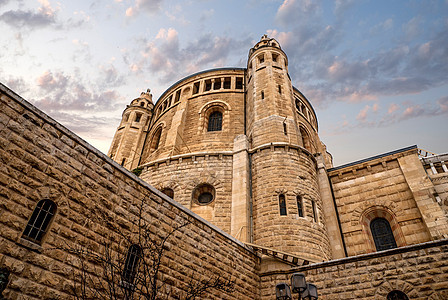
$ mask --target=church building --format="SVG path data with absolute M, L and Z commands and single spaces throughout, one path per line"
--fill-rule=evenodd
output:
M 171 85 L 155 103 L 149 89 L 131 102 L 124 110 L 107 156 L 97 150 L 3 85 L 0 86 L 0 199 L 0 294 L 10 299 L 71 299 L 76 279 L 73 275 L 81 268 L 71 250 L 80 245 L 98 254 L 105 249 L 100 241 L 108 241 L 116 253 L 123 253 L 126 266 L 139 250 L 128 241 L 117 241 L 110 228 L 97 219 L 98 211 L 106 215 L 133 240 L 137 204 L 144 199 L 148 220 L 156 221 L 158 230 L 167 233 L 187 221 L 189 225 L 174 235 L 159 275 L 172 299 L 183 299 L 187 282 L 200 282 L 217 275 L 236 284 L 232 291 L 208 290 L 202 299 L 289 299 L 278 295 L 278 286 L 289 284 L 292 274 L 303 273 L 317 288 L 320 299 L 448 299 L 448 154 L 437 155 L 411 146 L 340 166 L 333 166 L 333 157 L 319 136 L 318 118 L 310 100 L 292 85 L 288 69 L 288 59 L 277 40 L 265 36 L 249 50 L 246 68 L 220 68 L 192 74 Z M 129 279 L 137 264 L 123 273 Z M 2 273 L 8 278 L 2 288 Z

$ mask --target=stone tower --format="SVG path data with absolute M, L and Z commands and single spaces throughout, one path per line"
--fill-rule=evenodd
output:
M 246 80 L 247 84 L 247 129 L 246 133 L 250 143 L 252 183 L 253 233 L 253 243 L 291 253 L 316 261 L 328 259 L 331 255 L 329 240 L 327 235 L 317 175 L 317 162 L 313 154 L 317 152 L 318 139 L 314 111 L 302 107 L 307 114 L 298 113 L 297 101 L 308 102 L 301 94 L 293 88 L 288 73 L 288 62 L 287 57 L 276 40 L 265 35 L 249 52 Z M 303 114 L 306 118 L 301 119 Z
M 108 154 L 113 160 L 130 170 L 136 168 L 139 164 L 144 141 L 152 115 L 154 104 L 152 100 L 152 96 L 149 89 L 145 92 L 142 92 L 140 96 L 132 101 L 123 112 L 121 122 L 115 134 Z

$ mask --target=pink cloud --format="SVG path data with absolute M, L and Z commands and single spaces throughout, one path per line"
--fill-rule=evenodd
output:
M 356 118 L 357 120 L 361 121 L 365 121 L 367 117 L 368 112 L 370 108 L 369 104 L 368 106 L 367 104 L 358 114 Z
M 391 114 L 397 110 L 398 110 L 399 106 L 397 104 L 393 103 L 392 103 L 389 105 L 388 114 Z

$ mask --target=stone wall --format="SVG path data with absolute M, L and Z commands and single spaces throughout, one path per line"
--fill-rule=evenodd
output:
M 231 212 L 232 184 L 232 155 L 229 153 L 225 154 L 208 152 L 193 155 L 182 155 L 176 156 L 153 163 L 147 164 L 142 173 L 141 178 L 158 189 L 171 188 L 174 192 L 174 200 L 191 210 L 220 228 L 230 234 Z M 204 183 L 213 186 L 216 191 L 215 200 L 208 205 L 200 205 L 192 199 L 192 193 L 194 188 L 199 185 Z
M 123 255 L 135 237 L 135 226 L 130 220 L 135 220 L 138 206 L 144 199 L 145 218 L 153 225 L 151 233 L 154 238 L 163 237 L 175 227 L 186 222 L 190 223 L 169 240 L 160 276 L 173 297 L 180 297 L 185 294 L 186 284 L 192 280 L 196 282 L 219 275 L 224 279 L 235 280 L 235 290 L 232 294 L 209 289 L 207 299 L 258 299 L 259 279 L 257 272 L 258 258 L 241 243 L 164 195 L 117 164 L 62 126 L 38 110 L 4 86 L 0 85 L 0 225 L 0 267 L 8 267 L 11 271 L 10 281 L 4 295 L 7 299 L 71 299 L 72 275 L 79 267 L 79 262 L 74 255 L 63 249 L 74 249 L 81 246 L 101 252 L 103 240 L 111 241 L 115 252 Z M 22 239 L 22 233 L 37 203 L 44 199 L 52 200 L 57 206 L 56 213 L 41 244 Z M 98 218 L 98 212 L 107 215 L 130 240 L 120 240 L 114 232 L 110 231 L 104 219 Z M 94 262 L 88 262 L 90 270 L 95 267 Z
M 243 79 L 244 69 L 229 69 L 212 70 L 192 75 L 176 83 L 165 92 L 157 102 L 154 108 L 155 113 L 150 125 L 149 134 L 143 151 L 142 164 L 171 156 L 197 152 L 212 151 L 231 151 L 233 147 L 233 140 L 238 135 L 244 133 L 244 91 L 243 86 L 236 88 L 236 82 L 237 78 Z M 222 122 L 222 131 L 207 131 L 208 119 L 211 112 L 216 110 L 220 111 L 223 117 Z M 155 151 L 150 147 L 152 136 L 159 126 L 162 126 L 162 133 L 159 148 Z M 206 82 L 213 82 L 221 79 L 221 88 L 205 90 Z M 176 90 L 182 91 L 181 96 L 178 102 L 174 101 Z M 223 80 L 230 79 L 230 86 L 224 87 Z M 199 84 L 199 90 L 195 92 L 195 84 Z M 171 103 L 164 109 L 166 102 Z
M 327 260 L 331 258 L 329 242 L 322 210 L 322 203 L 318 188 L 315 162 L 312 157 L 299 147 L 292 147 L 279 145 L 270 145 L 256 150 L 252 155 L 252 179 L 254 203 L 253 207 L 254 229 L 254 243 L 263 246 L 295 254 L 314 262 Z M 279 200 L 279 194 L 285 195 L 286 205 L 286 215 L 280 215 Z M 302 198 L 303 216 L 299 216 L 297 201 L 298 196 Z M 313 201 L 315 205 L 316 220 L 313 211 Z
M 275 285 L 282 282 L 290 283 L 290 276 L 296 272 L 304 272 L 307 282 L 316 284 L 320 300 L 349 299 L 379 299 L 384 300 L 391 291 L 396 290 L 404 292 L 410 299 L 421 300 L 443 300 L 448 299 L 448 239 L 413 246 L 409 246 L 365 255 L 361 255 L 292 269 L 287 271 L 269 272 L 261 273 L 261 299 L 274 299 L 275 291 Z
M 329 170 L 329 176 L 332 184 L 343 235 L 349 256 L 372 252 L 376 251 L 370 232 L 369 221 L 376 217 L 382 217 L 388 219 L 392 227 L 398 247 L 430 241 L 432 237 L 427 228 L 406 177 L 398 158 L 414 157 L 418 160 L 415 147 L 412 148 L 365 161 L 344 166 Z

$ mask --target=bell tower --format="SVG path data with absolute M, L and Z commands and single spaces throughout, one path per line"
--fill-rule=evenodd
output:
M 153 112 L 154 104 L 152 100 L 152 95 L 149 89 L 145 92 L 142 92 L 140 96 L 132 101 L 123 112 L 121 122 L 115 134 L 108 153 L 108 156 L 121 165 L 130 170 L 134 169 L 138 166 L 144 142 L 145 134 L 148 128 Z
M 277 41 L 264 35 L 261 39 L 249 52 L 246 79 L 247 86 L 246 109 L 247 134 L 249 141 L 249 152 L 251 157 L 253 229 L 253 244 L 276 249 L 301 256 L 311 261 L 322 261 L 328 259 L 331 255 L 324 219 L 317 175 L 317 163 L 312 153 L 304 148 L 299 129 L 293 88 L 288 72 L 288 59 Z

